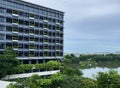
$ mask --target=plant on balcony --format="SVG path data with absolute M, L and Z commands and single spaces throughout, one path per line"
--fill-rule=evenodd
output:
M 44 57 L 47 57 L 49 55 L 45 54 L 44 53 Z
M 16 45 L 14 46 L 12 47 L 14 48 L 18 48 L 18 46 Z
M 48 61 L 47 63 L 37 64 L 29 64 L 19 65 L 16 67 L 15 68 L 14 74 L 15 73 L 19 73 L 17 74 L 21 73 L 25 73 L 27 71 L 32 72 L 32 68 L 35 67 L 35 69 L 38 69 L 40 71 L 44 71 L 57 70 L 60 68 L 61 64 L 60 62 L 54 61 Z
M 29 46 L 29 49 L 34 49 L 34 46 Z
M 12 31 L 18 32 L 18 29 L 17 28 L 13 28 Z
M 48 26 L 47 25 L 43 25 L 44 30 L 45 29 L 48 29 Z
M 30 18 L 34 18 L 34 15 L 32 14 L 29 15 Z
M 30 41 L 34 41 L 34 39 L 30 38 Z
M 34 31 L 32 30 L 30 30 L 29 33 L 34 34 Z
M 44 49 L 48 49 L 48 47 L 46 46 L 44 46 Z
M 60 56 L 60 54 L 56 54 L 56 56 Z
M 56 31 L 60 31 L 60 28 L 58 27 L 56 27 Z
M 44 40 L 44 42 L 48 42 L 48 40 Z
M 57 47 L 56 50 L 60 50 L 61 49 Z
M 13 22 L 12 23 L 18 24 L 18 20 L 13 19 Z
M 34 57 L 34 54 L 29 54 L 29 57 Z
M 18 37 L 13 37 L 13 40 L 18 40 Z
M 50 61 L 46 63 L 46 69 L 49 70 L 59 69 L 59 68 L 61 64 L 59 62 L 55 61 Z
M 19 12 L 14 10 L 13 13 L 13 14 L 17 14 L 18 16 Z
M 48 33 L 46 32 L 44 32 L 44 35 L 48 35 Z
M 30 23 L 29 25 L 30 27 L 34 27 L 36 25 L 34 23 Z

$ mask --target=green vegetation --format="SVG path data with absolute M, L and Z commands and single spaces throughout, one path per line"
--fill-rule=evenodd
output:
M 15 69 L 14 67 L 16 67 L 19 63 L 20 62 L 16 59 L 16 55 L 15 52 L 11 49 L 13 48 L 8 47 L 3 51 L 5 52 L 1 55 L 0 56 L 0 78 L 5 77 L 3 76 L 9 75 L 13 73 Z
M 81 55 L 87 60 L 84 60 L 80 57 L 76 57 L 76 56 L 72 54 L 70 55 L 66 55 L 64 60 L 61 63 L 56 61 L 50 61 L 46 63 L 42 64 L 20 65 L 19 66 L 18 64 L 17 69 L 22 70 L 19 72 L 24 72 L 32 69 L 32 67 L 34 67 L 39 70 L 42 71 L 47 70 L 47 71 L 51 70 L 60 69 L 60 72 L 50 76 L 42 77 L 44 78 L 37 76 L 39 75 L 34 75 L 31 77 L 23 79 L 19 79 L 16 84 L 11 84 L 7 87 L 10 88 L 120 88 L 120 74 L 113 70 L 108 71 L 110 72 L 100 72 L 96 75 L 95 79 L 86 78 L 82 76 L 82 72 L 80 71 L 80 67 L 81 69 L 94 67 L 98 66 L 99 63 L 103 63 L 112 62 L 119 60 L 119 58 L 113 61 L 114 60 L 111 60 L 113 57 L 117 57 L 120 55 L 101 55 L 96 55 L 92 57 L 92 55 L 85 55 L 87 56 Z M 111 59 L 107 59 L 111 56 Z M 100 59 L 103 57 L 105 59 Z
M 65 64 L 66 65 L 62 65 L 60 68 L 61 71 L 60 72 L 50 76 L 48 76 L 44 78 L 39 77 L 38 75 L 34 75 L 31 77 L 24 79 L 20 79 L 16 84 L 12 84 L 7 87 L 10 88 L 26 88 L 24 87 L 33 88 L 83 88 L 84 84 L 86 87 L 84 88 L 95 88 L 96 84 L 95 85 L 95 80 L 87 78 L 82 77 L 82 73 L 79 69 L 71 67 L 70 65 L 70 68 L 68 64 Z M 54 65 L 57 65 L 57 63 L 53 61 L 51 62 L 50 62 L 46 63 L 49 65 L 47 66 L 51 66 L 51 63 L 53 64 L 54 62 Z M 54 67 L 50 67 L 51 70 Z M 61 63 L 63 64 L 65 63 Z
M 120 88 L 120 74 L 119 74 L 115 71 L 113 70 L 108 71 L 110 72 L 99 72 L 96 78 L 97 82 L 97 88 Z
M 35 70 L 40 71 L 45 71 L 58 70 L 59 69 L 61 64 L 59 62 L 55 61 L 49 61 L 49 62 L 41 64 L 27 64 L 19 65 L 16 67 L 15 68 L 14 74 L 17 73 L 17 74 L 22 73 L 28 73 L 33 71 L 33 66 Z
M 72 63 L 70 64 L 74 65 L 78 65 L 79 62 L 79 65 L 80 69 L 90 68 L 95 67 L 105 67 L 112 68 L 116 68 L 120 66 L 120 54 L 107 54 L 105 55 L 101 54 L 87 55 L 81 55 L 78 57 L 77 57 L 73 54 L 69 54 L 71 55 L 67 55 L 66 54 L 65 59 L 67 59 L 71 60 Z

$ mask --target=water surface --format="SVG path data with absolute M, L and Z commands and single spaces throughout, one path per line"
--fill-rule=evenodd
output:
M 84 78 L 85 77 L 92 78 L 96 78 L 95 77 L 98 72 L 107 72 L 111 69 L 109 68 L 103 68 L 98 67 L 94 68 L 86 69 L 82 70 Z M 119 74 L 120 72 L 120 67 L 113 69 L 114 70 L 118 71 Z

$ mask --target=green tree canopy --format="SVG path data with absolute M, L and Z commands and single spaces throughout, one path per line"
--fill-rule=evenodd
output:
M 9 75 L 10 74 L 14 71 L 14 67 L 16 67 L 19 63 L 20 62 L 16 59 L 16 55 L 15 52 L 11 49 L 13 48 L 8 47 L 3 51 L 5 52 L 1 55 L 0 56 L 0 78 L 4 77 L 5 75 Z

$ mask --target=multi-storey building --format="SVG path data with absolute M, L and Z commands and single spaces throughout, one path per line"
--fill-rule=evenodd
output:
M 0 0 L 0 53 L 3 53 L 3 50 L 8 46 L 12 47 L 14 49 L 21 64 L 32 64 L 45 62 L 49 60 L 61 60 L 63 57 L 63 24 L 64 12 L 59 11 L 45 7 L 34 4 L 20 0 Z

